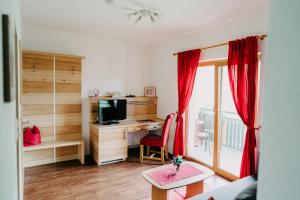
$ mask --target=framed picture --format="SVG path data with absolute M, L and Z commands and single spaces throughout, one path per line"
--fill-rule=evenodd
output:
M 15 87 L 16 83 L 15 78 L 16 75 L 15 70 L 16 61 L 15 48 L 15 31 L 13 28 L 13 26 L 10 21 L 8 15 L 2 15 L 2 32 L 3 38 L 2 36 L 3 44 L 3 77 L 4 102 L 10 102 L 14 100 L 15 98 Z
M 144 96 L 149 97 L 156 97 L 156 87 L 145 87 L 144 90 Z

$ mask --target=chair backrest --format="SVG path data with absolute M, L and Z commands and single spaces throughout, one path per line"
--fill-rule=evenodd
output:
M 164 123 L 161 136 L 163 145 L 164 147 L 167 144 L 169 135 L 170 129 L 174 116 L 176 116 L 176 113 L 172 113 L 168 115 L 167 116 Z

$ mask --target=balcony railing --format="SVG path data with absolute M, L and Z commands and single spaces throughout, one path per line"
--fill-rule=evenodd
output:
M 224 146 L 238 151 L 242 151 L 243 149 L 245 137 L 246 128 L 245 126 L 238 115 L 238 114 L 231 112 L 221 112 L 220 114 L 221 122 L 219 130 L 220 136 L 221 134 L 220 141 L 221 147 Z M 214 138 L 214 113 L 212 109 L 201 108 L 199 113 L 197 122 L 201 122 L 201 126 L 197 126 L 196 131 L 206 133 L 207 135 L 208 141 L 213 142 Z M 195 134 L 198 135 L 200 134 Z

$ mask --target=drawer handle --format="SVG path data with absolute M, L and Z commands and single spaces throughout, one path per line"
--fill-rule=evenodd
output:
M 123 139 L 127 139 L 126 135 L 127 131 L 125 128 L 123 131 Z

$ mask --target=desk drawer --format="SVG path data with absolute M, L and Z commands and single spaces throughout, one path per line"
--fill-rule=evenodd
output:
M 162 128 L 160 124 L 152 124 L 148 125 L 145 125 L 141 127 L 143 130 L 149 130 L 147 131 L 152 130 L 157 130 Z
M 137 132 L 142 130 L 142 128 L 140 127 L 129 127 L 128 130 L 129 133 L 133 132 Z
M 125 148 L 118 148 L 104 149 L 100 149 L 100 153 L 99 155 L 100 159 L 100 162 L 114 161 L 115 160 L 122 159 L 126 159 L 127 157 L 127 146 L 125 150 Z
M 118 159 L 125 159 L 127 158 L 128 138 L 128 132 L 127 128 L 111 128 L 113 129 L 100 130 L 99 135 L 99 143 L 98 150 L 100 162 L 111 161 Z

